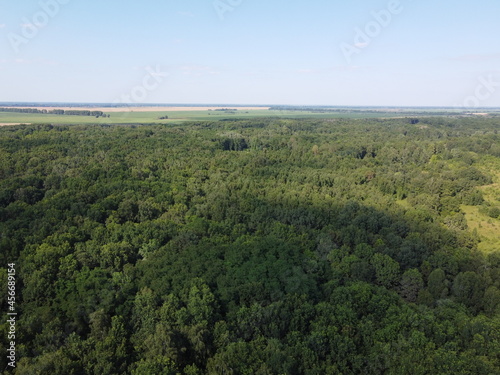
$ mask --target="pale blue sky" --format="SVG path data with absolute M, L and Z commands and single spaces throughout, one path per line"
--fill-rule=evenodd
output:
M 184 0 L 180 1 L 80 0 L 0 0 L 0 101 L 75 102 L 108 102 L 265 104 L 419 106 L 451 106 L 466 103 L 484 106 L 500 106 L 500 0 L 467 1 L 463 0 L 401 0 L 390 6 L 391 1 L 331 0 Z M 390 19 L 378 20 L 373 12 L 391 11 Z M 354 40 L 358 30 L 371 34 Z M 346 46 L 359 52 L 346 57 Z M 40 23 L 33 32 L 24 24 Z M 215 4 L 226 8 L 216 11 Z M 151 69 L 158 73 L 151 77 Z

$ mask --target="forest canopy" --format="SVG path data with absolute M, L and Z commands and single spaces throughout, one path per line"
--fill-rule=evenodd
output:
M 481 249 L 482 234 L 468 219 L 470 209 L 486 215 L 498 239 L 500 232 L 500 193 L 492 199 L 482 187 L 496 184 L 500 165 L 499 118 L 419 118 L 417 119 L 314 120 L 268 119 L 134 126 L 13 126 L 0 128 L 0 255 L 3 264 L 16 263 L 18 321 L 16 374 L 340 374 L 499 374 L 500 366 L 500 248 Z M 1 293 L 2 311 L 7 311 L 7 293 Z M 7 368 L 7 358 L 1 356 L 0 369 Z M 1 334 L 2 346 L 8 347 L 7 334 Z M 7 279 L 6 266 L 2 266 L 2 281 Z M 3 320 L 2 333 L 9 328 Z

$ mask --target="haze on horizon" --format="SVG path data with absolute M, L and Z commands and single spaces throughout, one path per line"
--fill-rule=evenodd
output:
M 435 106 L 500 107 L 500 46 L 498 42 L 500 3 L 494 0 L 481 1 L 481 6 L 465 0 L 444 0 L 440 2 L 401 0 L 359 2 L 305 1 L 188 0 L 183 2 L 129 1 L 28 0 L 21 2 L 0 1 L 0 88 L 0 102 L 170 103 L 185 104 L 195 103 L 270 104 L 352 106 Z

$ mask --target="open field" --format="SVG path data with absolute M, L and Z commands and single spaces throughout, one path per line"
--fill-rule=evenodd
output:
M 105 112 L 111 117 L 97 118 L 90 116 L 76 116 L 6 112 L 0 112 L 0 121 L 1 125 L 32 123 L 71 124 L 143 124 L 158 123 L 162 124 L 177 123 L 188 121 L 200 121 L 230 119 L 244 119 L 268 117 L 273 117 L 297 119 L 308 118 L 322 119 L 341 118 L 386 118 L 411 117 L 411 115 L 396 111 L 383 111 L 379 110 L 367 111 L 339 112 L 322 112 L 287 110 L 270 110 L 264 107 L 238 107 L 236 111 L 216 111 L 222 107 L 147 107 L 105 108 L 61 107 L 56 108 L 67 110 L 75 109 L 82 110 L 88 109 Z M 48 107 L 41 107 L 38 109 L 56 109 Z M 165 116 L 169 117 L 165 120 L 159 120 Z

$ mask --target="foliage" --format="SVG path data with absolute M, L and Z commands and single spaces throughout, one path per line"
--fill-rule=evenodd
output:
M 485 203 L 480 188 L 493 182 L 482 161 L 498 159 L 498 119 L 480 118 L 437 118 L 369 120 L 313 120 L 269 119 L 186 123 L 181 126 L 66 126 L 38 125 L 0 128 L 0 241 L 2 264 L 16 263 L 19 318 L 17 374 L 381 374 L 500 374 L 500 254 L 493 252 L 486 256 L 477 250 L 480 239 L 469 227 L 461 205 L 476 205 L 495 216 L 496 212 Z M 0 296 L 3 312 L 7 305 L 5 294 Z M 0 358 L 0 368 L 6 368 L 6 358 Z

